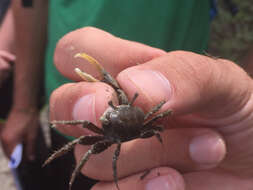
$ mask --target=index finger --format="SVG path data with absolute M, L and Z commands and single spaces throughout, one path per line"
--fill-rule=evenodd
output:
M 101 79 L 100 75 L 96 68 L 83 59 L 77 58 L 73 58 L 75 54 L 83 52 L 95 58 L 99 62 L 103 65 L 103 66 L 112 76 L 116 76 L 119 72 L 129 67 L 146 62 L 156 57 L 167 54 L 166 52 L 160 49 L 155 48 L 139 43 L 121 39 L 110 34 L 104 31 L 91 27 L 84 27 L 86 28 L 79 29 L 69 33 L 66 35 L 59 41 L 55 50 L 54 62 L 58 70 L 66 77 L 70 79 L 78 81 L 81 78 L 73 71 L 76 67 L 81 69 L 83 71 L 90 74 L 96 78 Z

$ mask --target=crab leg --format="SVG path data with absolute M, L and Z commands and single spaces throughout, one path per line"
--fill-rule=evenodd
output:
M 155 135 L 159 142 L 162 144 L 163 142 L 159 132 L 155 130 L 151 130 L 143 132 L 140 136 L 142 138 L 149 138 Z
M 75 168 L 72 174 L 69 184 L 69 190 L 71 190 L 72 185 L 77 175 L 81 170 L 82 168 L 89 159 L 92 153 L 93 154 L 97 154 L 103 151 L 109 147 L 113 143 L 106 141 L 108 140 L 104 140 L 104 141 L 97 142 L 97 143 L 91 146 L 91 147 L 84 155 L 81 159 L 80 161 Z
M 148 117 L 149 117 L 153 114 L 160 110 L 160 108 L 167 102 L 163 101 L 161 102 L 150 110 L 146 115 L 145 114 L 144 120 L 148 119 Z
M 94 149 L 94 146 L 92 146 L 91 149 L 89 149 L 81 159 L 81 160 L 75 168 L 71 176 L 71 178 L 69 184 L 69 190 L 71 190 L 73 183 L 77 175 L 77 173 L 78 175 L 80 171 L 86 162 L 87 162 L 91 155 Z
M 65 154 L 71 150 L 73 149 L 76 144 L 81 144 L 90 145 L 95 143 L 103 139 L 105 137 L 101 136 L 82 136 L 70 142 L 58 150 L 54 153 L 44 162 L 43 167 L 48 164 L 52 161 L 61 156 Z
M 130 103 L 128 104 L 131 106 L 132 106 L 134 102 L 137 98 L 138 97 L 138 93 L 135 93 Z
M 113 173 L 114 181 L 118 190 L 119 190 L 118 182 L 117 171 L 117 161 L 120 154 L 121 144 L 122 143 L 118 143 L 117 146 L 117 147 L 114 154 L 113 159 L 113 164 L 112 162 L 113 169 Z
M 52 128 L 56 128 L 57 123 L 58 124 L 69 125 L 77 125 L 82 124 L 82 127 L 85 128 L 86 128 L 95 133 L 100 134 L 104 134 L 104 131 L 103 130 L 92 123 L 86 120 L 61 120 L 57 121 L 55 120 L 51 122 L 52 126 Z
M 155 116 L 150 120 L 144 123 L 144 127 L 151 124 L 156 121 L 156 120 L 167 116 L 171 114 L 172 114 L 172 110 L 168 110 L 166 111 L 161 113 Z

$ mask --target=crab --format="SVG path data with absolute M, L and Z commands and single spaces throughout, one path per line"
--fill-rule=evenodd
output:
M 118 99 L 119 105 L 114 105 L 112 101 L 107 102 L 109 106 L 100 118 L 102 129 L 90 122 L 85 120 L 51 121 L 51 125 L 54 129 L 58 125 L 83 125 L 81 126 L 93 132 L 97 135 L 83 135 L 70 142 L 55 152 L 45 161 L 44 165 L 48 164 L 52 161 L 73 149 L 76 144 L 87 145 L 91 145 L 90 149 L 84 154 L 80 161 L 76 166 L 71 176 L 69 184 L 69 189 L 71 190 L 71 187 L 77 175 L 88 160 L 92 154 L 98 154 L 104 151 L 112 145 L 115 144 L 117 145 L 112 159 L 113 177 L 117 189 L 119 190 L 117 170 L 117 161 L 119 157 L 122 143 L 140 138 L 149 138 L 155 136 L 162 145 L 162 139 L 159 133 L 163 131 L 163 126 L 155 124 L 155 121 L 169 115 L 173 112 L 168 110 L 155 115 L 165 103 L 165 101 L 161 102 L 145 114 L 141 108 L 133 105 L 139 93 L 134 94 L 133 98 L 129 101 L 127 95 L 121 88 L 117 82 L 99 63 L 99 62 L 92 57 L 84 53 L 79 53 L 74 56 L 85 59 L 90 63 L 96 66 L 103 77 L 102 81 L 108 84 L 116 91 Z M 83 80 L 90 82 L 96 82 L 99 80 L 77 68 L 74 70 Z

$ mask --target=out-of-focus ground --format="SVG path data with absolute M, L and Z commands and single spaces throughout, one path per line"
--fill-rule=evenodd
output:
M 16 190 L 16 187 L 11 172 L 8 167 L 8 161 L 4 155 L 3 151 L 2 150 L 1 145 L 0 147 L 0 189 L 3 190 Z
M 232 16 L 225 5 L 223 0 L 218 0 L 218 14 L 213 21 L 211 27 L 211 35 L 209 45 L 208 52 L 215 56 L 221 57 L 235 61 L 239 63 L 250 47 L 253 47 L 253 4 L 252 0 L 233 0 L 236 4 L 239 10 L 236 16 Z M 8 162 L 3 153 L 0 146 L 0 190 L 16 190 L 12 175 L 8 167 Z

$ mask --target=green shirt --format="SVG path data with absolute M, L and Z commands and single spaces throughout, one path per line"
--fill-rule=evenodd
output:
M 202 52 L 206 47 L 208 38 L 210 19 L 209 14 L 210 4 L 209 0 L 124 0 L 51 0 L 49 7 L 49 18 L 48 41 L 46 56 L 45 73 L 46 97 L 48 102 L 49 97 L 53 90 L 69 80 L 60 75 L 54 66 L 53 61 L 54 50 L 57 42 L 62 36 L 71 31 L 86 26 L 93 26 L 99 28 L 115 35 L 121 38 L 140 42 L 145 44 L 163 49 L 167 51 L 176 50 L 188 50 L 196 52 Z

